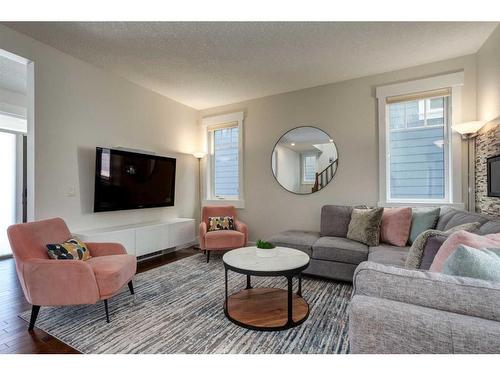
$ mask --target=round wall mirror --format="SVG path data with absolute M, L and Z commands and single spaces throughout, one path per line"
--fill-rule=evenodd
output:
M 277 142 L 272 153 L 272 172 L 278 183 L 285 189 L 296 194 L 311 194 L 324 188 L 333 178 L 336 172 L 338 165 L 338 154 L 336 146 L 332 138 L 325 132 L 319 128 L 308 126 L 302 126 L 293 129 L 283 134 Z

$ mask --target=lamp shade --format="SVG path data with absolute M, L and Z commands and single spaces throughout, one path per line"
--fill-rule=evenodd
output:
M 480 130 L 486 123 L 488 121 L 470 121 L 472 122 L 467 122 L 456 124 L 452 126 L 453 130 L 454 130 L 463 135 L 468 135 L 473 134 Z
M 196 152 L 192 154 L 195 158 L 200 159 L 202 159 L 205 155 L 205 153 L 203 152 Z

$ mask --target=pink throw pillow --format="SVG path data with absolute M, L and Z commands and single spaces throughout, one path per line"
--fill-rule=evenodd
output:
M 380 238 L 382 242 L 397 246 L 406 246 L 410 232 L 412 219 L 412 209 L 409 207 L 402 207 L 400 208 L 384 208 L 381 224 Z
M 447 259 L 455 250 L 460 245 L 466 245 L 478 249 L 488 247 L 500 247 L 500 234 L 491 234 L 483 236 L 464 231 L 463 230 L 451 234 L 441 246 L 438 251 L 429 270 L 433 272 L 442 272 L 444 264 Z

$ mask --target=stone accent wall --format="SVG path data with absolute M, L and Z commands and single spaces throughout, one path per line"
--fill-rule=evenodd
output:
M 500 217 L 500 198 L 487 196 L 487 168 L 486 159 L 490 157 L 500 155 L 500 125 L 494 126 L 486 126 L 475 139 L 475 191 L 476 211 L 491 216 Z

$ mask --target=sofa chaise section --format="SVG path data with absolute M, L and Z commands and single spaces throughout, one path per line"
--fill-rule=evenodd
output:
M 500 284 L 481 280 L 416 270 L 411 270 L 364 261 L 357 269 L 354 278 L 354 294 L 351 302 L 349 316 L 349 332 L 351 353 L 497 353 L 500 340 Z

